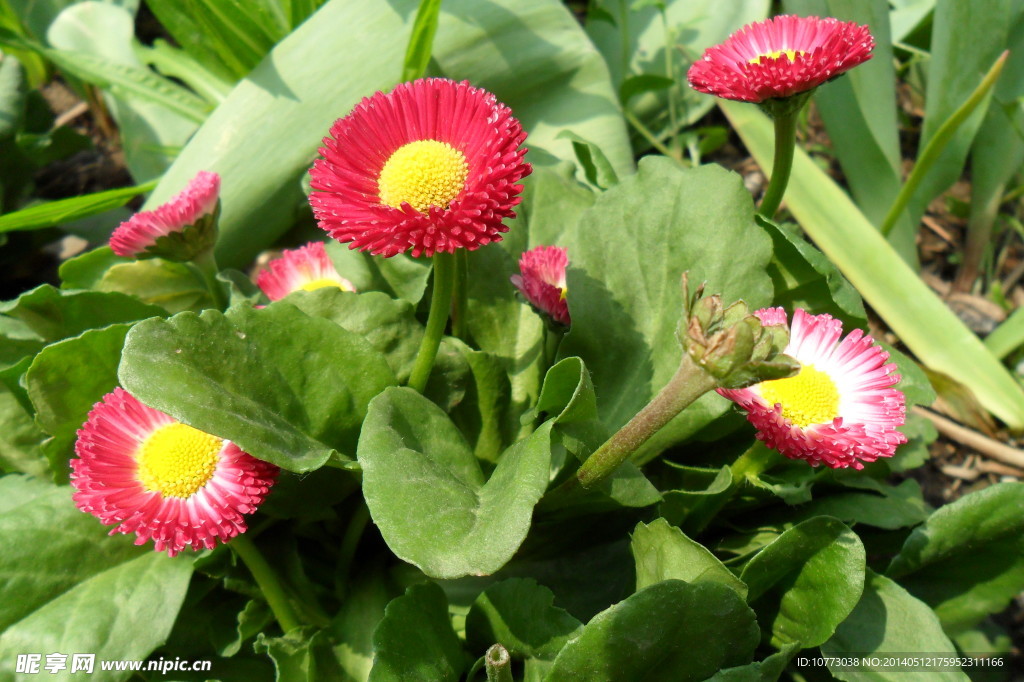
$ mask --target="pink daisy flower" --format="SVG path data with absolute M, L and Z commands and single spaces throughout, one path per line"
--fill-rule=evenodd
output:
M 400 84 L 390 94 L 379 92 L 361 101 L 349 115 L 335 122 L 319 151 L 322 156 L 311 169 L 311 204 L 320 226 L 340 242 L 351 242 L 351 247 L 387 257 L 410 251 L 416 256 L 476 248 L 498 240 L 507 229 L 501 221 L 516 215 L 512 209 L 519 203 L 522 186 L 518 182 L 533 170 L 524 160 L 526 149 L 519 149 L 526 136 L 518 120 L 489 92 L 446 79 L 429 78 Z
M 795 377 L 763 382 L 744 389 L 717 389 L 720 394 L 736 403 L 749 413 L 747 418 L 758 430 L 758 438 L 787 457 L 804 460 L 815 466 L 823 463 L 832 468 L 863 468 L 863 463 L 893 455 L 897 446 L 907 440 L 897 429 L 905 421 L 905 401 L 903 393 L 893 387 L 900 379 L 894 364 L 885 364 L 890 355 L 857 328 L 840 341 L 843 324 L 829 315 L 811 315 L 798 308 L 794 313 L 789 344 L 783 352 L 801 362 L 801 369 Z M 781 307 L 756 311 L 764 326 L 787 325 L 787 315 Z
M 571 322 L 566 299 L 567 294 L 566 273 L 568 262 L 566 249 L 555 246 L 538 246 L 522 254 L 519 263 L 521 274 L 511 276 L 512 283 L 535 309 L 547 315 L 561 325 L 569 326 Z
M 95 404 L 78 435 L 72 467 L 71 483 L 77 490 L 72 496 L 78 508 L 99 518 L 106 525 L 119 524 L 109 533 L 135 533 L 137 546 L 153 539 L 156 551 L 167 551 L 172 557 L 185 547 L 213 549 L 218 539 L 223 543 L 246 530 L 244 515 L 253 513 L 265 498 L 279 471 L 275 465 L 253 458 L 231 443 L 181 423 L 162 412 L 144 405 L 119 387 Z
M 688 77 L 690 85 L 698 91 L 727 99 L 758 103 L 768 99 L 784 98 L 810 90 L 871 58 L 874 42 L 868 27 L 831 18 L 805 17 L 785 15 L 750 24 L 733 34 L 723 43 L 708 48 L 700 59 L 689 68 Z
M 110 245 L 115 254 L 126 257 L 160 256 L 180 261 L 192 260 L 196 254 L 213 246 L 217 236 L 215 226 L 219 195 L 220 179 L 218 174 L 201 170 L 188 184 L 183 191 L 164 204 L 151 211 L 139 212 L 116 228 L 110 237 Z
M 328 255 L 323 242 L 312 242 L 304 246 L 290 250 L 284 250 L 279 258 L 269 261 L 266 268 L 257 275 L 257 284 L 271 301 L 277 301 L 297 290 L 311 291 L 325 287 L 337 287 L 344 291 L 355 292 L 355 285 L 338 273 Z

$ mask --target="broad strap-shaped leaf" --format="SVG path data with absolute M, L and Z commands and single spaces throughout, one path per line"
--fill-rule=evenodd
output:
M 447 578 L 494 573 L 510 559 L 527 535 L 534 506 L 548 485 L 551 422 L 546 423 L 530 436 L 505 450 L 487 481 L 472 450 L 448 416 L 432 402 L 409 388 L 389 388 L 371 402 L 359 439 L 358 459 L 363 471 L 363 492 L 372 517 L 392 551 L 401 559 L 414 564 L 432 577 Z
M 119 374 L 122 385 L 139 400 L 201 430 L 233 441 L 248 453 L 292 471 L 307 471 L 318 468 L 333 454 L 352 455 L 369 400 L 396 379 L 385 359 L 367 340 L 325 319 L 312 317 L 289 305 L 280 303 L 262 310 L 238 306 L 225 315 L 209 309 L 201 315 L 185 312 L 166 320 L 150 320 L 133 328 L 126 340 Z
M 804 647 L 816 646 L 827 640 L 855 607 L 863 591 L 866 554 L 859 537 L 838 520 L 828 517 L 816 517 L 792 527 L 766 546 L 745 565 L 740 577 L 749 589 L 748 599 L 759 613 L 759 620 L 765 628 L 771 628 L 773 642 L 780 644 L 799 643 Z
M 887 576 L 896 579 L 912 594 L 935 609 L 947 633 L 955 634 L 975 624 L 988 614 L 999 611 L 1024 588 L 1024 483 L 1001 483 L 969 494 L 939 509 L 910 535 L 886 571 Z
M 581 214 L 575 224 L 566 224 L 561 234 L 551 235 L 553 242 L 569 249 L 568 296 L 572 327 L 559 349 L 559 356 L 581 356 L 592 376 L 602 419 L 613 431 L 628 421 L 668 382 L 679 366 L 681 351 L 675 332 L 682 309 L 680 278 L 688 270 L 691 283 L 707 282 L 707 293 L 720 293 L 726 303 L 743 298 L 753 310 L 770 302 L 772 285 L 765 269 L 771 256 L 771 240 L 753 220 L 753 204 L 738 175 L 713 166 L 682 170 L 665 158 L 644 157 L 637 172 L 598 197 L 591 208 Z M 725 400 L 712 393 L 695 402 L 651 439 L 643 452 L 655 452 L 693 433 L 728 409 Z M 743 244 L 744 258 L 735 257 L 738 244 Z
M 494 643 L 501 643 L 513 657 L 527 657 L 553 660 L 566 642 L 577 637 L 583 624 L 564 610 L 554 605 L 554 594 L 546 587 L 529 578 L 512 578 L 490 586 L 476 598 L 466 618 L 466 632 L 467 642 L 474 653 L 481 652 Z
M 824 657 L 835 657 L 895 654 L 903 656 L 926 651 L 928 656 L 941 656 L 956 657 L 958 652 L 944 632 L 934 612 L 892 580 L 868 570 L 863 594 L 855 609 L 844 622 L 839 625 L 834 636 L 820 646 Z M 906 679 L 907 671 L 866 667 L 858 671 L 830 665 L 834 677 L 851 682 L 875 680 L 898 682 Z M 965 681 L 969 678 L 961 671 L 927 671 L 928 680 L 947 681 Z M 921 674 L 925 672 L 919 665 L 910 669 Z
M 642 589 L 650 585 L 669 579 L 677 579 L 693 584 L 705 582 L 716 582 L 731 588 L 744 600 L 747 595 L 747 586 L 728 569 L 707 548 L 683 534 L 681 530 L 668 524 L 664 519 L 660 518 L 649 524 L 639 523 L 632 534 L 631 549 L 637 563 L 637 590 Z
M 723 585 L 711 582 L 691 585 L 678 580 L 669 580 L 652 585 L 598 614 L 587 624 L 578 637 L 565 645 L 546 678 L 547 682 L 586 680 L 590 682 L 614 682 L 622 680 L 671 680 L 681 682 L 705 680 L 721 668 L 741 665 L 750 662 L 759 634 L 754 615 L 735 591 Z
M 154 258 L 127 263 L 116 264 L 105 271 L 95 288 L 100 291 L 119 292 L 134 296 L 147 303 L 159 306 L 172 315 L 187 310 L 198 311 L 210 305 L 210 297 L 206 286 L 200 274 L 184 264 Z
M 369 677 L 369 682 L 404 682 L 408 680 L 429 680 L 439 682 L 457 682 L 461 677 L 466 661 L 460 642 L 453 629 L 448 614 L 448 604 L 444 592 L 436 584 L 428 582 L 411 586 L 404 594 L 388 603 L 383 619 L 373 634 L 374 660 Z

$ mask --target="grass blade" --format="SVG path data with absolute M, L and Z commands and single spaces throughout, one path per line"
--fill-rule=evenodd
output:
M 0 233 L 18 230 L 36 230 L 59 225 L 95 215 L 123 206 L 136 196 L 156 188 L 156 180 L 141 185 L 111 190 L 44 203 L 0 216 Z
M 1018 308 L 991 333 L 984 341 L 985 345 L 995 357 L 1002 359 L 1024 344 L 1024 308 Z
M 940 127 L 928 142 L 886 216 L 880 228 L 882 235 L 888 235 L 924 180 L 935 165 L 961 126 L 988 96 L 1001 72 L 1009 53 L 1004 51 L 997 59 L 976 89 L 967 99 Z
M 944 372 L 973 390 L 980 403 L 1014 430 L 1024 429 L 1024 389 L 972 331 L 964 325 L 899 256 L 850 199 L 803 151 L 798 149 L 786 200 L 790 210 L 807 233 L 842 272 L 920 361 L 933 369 Z M 768 118 L 748 104 L 722 101 L 718 104 L 762 168 L 769 169 L 773 149 L 772 124 Z
M 420 2 L 405 55 L 401 80 L 408 81 L 423 77 L 429 64 L 433 43 L 437 30 L 441 5 L 441 0 L 420 0 Z

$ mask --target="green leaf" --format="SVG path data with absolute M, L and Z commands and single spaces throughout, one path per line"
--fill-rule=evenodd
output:
M 837 518 L 847 523 L 861 523 L 889 530 L 918 525 L 928 517 L 930 509 L 922 498 L 920 486 L 915 480 L 908 479 L 895 486 L 879 485 L 878 491 L 881 495 L 863 492 L 848 492 L 825 496 L 800 507 L 799 513 L 803 519 L 815 516 L 829 516 Z
M 358 459 L 363 471 L 363 491 L 373 519 L 392 551 L 400 558 L 419 567 L 430 576 L 442 578 L 492 574 L 507 563 L 523 541 L 530 525 L 533 508 L 548 485 L 550 422 L 504 452 L 489 480 L 485 481 L 477 459 L 463 437 L 442 410 L 426 398 L 408 388 L 390 388 L 371 401 L 359 440 Z
M 117 323 L 134 321 L 165 314 L 161 308 L 143 303 L 132 297 L 118 293 L 59 290 L 45 283 L 14 300 L 0 303 L 0 316 L 6 315 L 22 322 L 45 342 L 50 343 L 76 335 L 93 328 L 102 327 Z
M 370 682 L 402 682 L 406 680 L 429 680 L 439 682 L 456 682 L 460 680 L 466 661 L 460 642 L 452 628 L 448 613 L 448 604 L 444 592 L 434 582 L 410 586 L 405 594 L 388 603 L 384 618 L 373 633 L 374 661 L 369 677 Z
M 1013 428 L 1024 428 L 1024 389 L 975 336 L 896 253 L 845 194 L 804 152 L 796 149 L 793 171 L 786 198 L 787 205 L 807 233 L 901 340 L 926 366 L 945 373 L 971 388 L 983 406 Z M 751 107 L 723 101 L 720 106 L 762 168 L 768 167 L 773 146 L 771 121 Z
M 234 83 L 221 77 L 218 73 L 201 64 L 179 47 L 173 46 L 165 40 L 156 39 L 151 47 L 136 45 L 136 52 L 146 64 L 153 67 L 163 75 L 181 80 L 214 107 L 219 105 L 226 97 Z
M 61 12 L 47 31 L 47 40 L 55 49 L 42 52 L 65 72 L 106 90 L 103 100 L 117 123 L 126 163 L 134 179 L 140 182 L 156 178 L 165 171 L 173 155 L 188 139 L 208 113 L 211 106 L 189 90 L 147 68 L 135 52 L 135 23 L 133 14 L 112 3 L 88 1 L 73 4 Z M 181 191 L 185 182 L 174 191 Z
M 11 626 L 0 637 L 0 654 L 6 660 L 13 660 L 18 653 L 38 651 L 47 652 L 91 652 L 100 660 L 144 660 L 165 641 L 171 630 L 185 596 L 192 572 L 192 563 L 186 558 L 171 559 L 160 553 L 151 552 L 133 560 L 114 566 L 78 584 Z M 124 673 L 105 673 L 97 667 L 93 680 L 124 680 Z M 81 555 L 76 555 L 73 561 L 81 561 Z
M 33 416 L 20 401 L 18 396 L 5 385 L 0 384 L 0 472 L 18 471 L 40 478 L 48 478 L 50 474 L 49 465 L 40 448 L 40 444 L 46 437 L 33 420 Z
M 768 270 L 773 282 L 775 291 L 774 304 L 791 311 L 797 308 L 802 308 L 815 314 L 828 313 L 842 320 L 851 327 L 867 327 L 867 322 L 862 300 L 856 290 L 829 259 L 800 235 L 798 229 L 789 224 L 777 224 L 759 217 L 758 222 L 772 238 L 774 243 L 773 258 Z
M 704 546 L 687 537 L 680 529 L 670 525 L 663 519 L 657 519 L 649 525 L 642 523 L 638 524 L 632 535 L 631 549 L 637 563 L 637 591 L 664 580 L 677 579 L 689 583 L 716 582 L 732 589 L 744 600 L 747 595 L 747 586 L 730 571 Z
M 0 538 L 5 549 L 0 558 L 0 630 L 5 630 L 19 622 L 30 618 L 48 603 L 110 569 L 143 555 L 155 555 L 134 546 L 128 537 L 107 537 L 107 529 L 94 517 L 78 510 L 71 498 L 72 490 L 64 486 L 53 486 L 19 475 L 7 475 L 0 479 Z M 42 651 L 41 640 L 21 652 Z M 164 562 L 173 563 L 165 556 L 160 556 Z M 83 631 L 92 629 L 82 624 Z
M 666 462 L 681 475 L 682 480 L 677 486 L 673 483 L 673 489 L 662 492 L 663 500 L 658 512 L 671 524 L 680 525 L 690 528 L 689 517 L 695 509 L 718 499 L 725 500 L 732 492 L 733 477 L 729 466 L 725 465 L 718 469 L 708 468 L 687 467 Z
M 408 81 L 423 77 L 426 73 L 430 59 L 432 47 L 437 30 L 441 5 L 441 0 L 420 0 L 418 8 L 404 59 L 401 80 Z
M 96 215 L 126 205 L 133 197 L 152 190 L 156 185 L 156 181 L 135 186 L 116 189 L 73 197 L 39 204 L 0 216 L 0 233 L 16 230 L 34 230 L 60 225 Z
M 639 74 L 641 75 L 631 76 L 623 81 L 619 88 L 619 99 L 623 106 L 627 106 L 632 98 L 641 94 L 669 88 L 675 84 L 674 80 L 663 76 L 648 74 Z
M 431 263 L 429 259 L 399 255 L 385 259 L 369 255 L 365 252 L 350 249 L 345 245 L 330 239 L 326 244 L 326 250 L 338 272 L 353 283 L 359 293 L 374 290 L 384 292 L 415 305 L 422 299 L 431 270 Z
M 821 645 L 821 654 L 826 657 L 860 656 L 889 653 L 903 655 L 927 652 L 928 656 L 959 656 L 956 649 L 945 634 L 934 612 L 895 582 L 869 570 L 862 597 L 849 617 L 839 625 L 834 636 Z M 836 678 L 850 682 L 887 681 L 897 682 L 906 679 L 907 672 L 874 667 L 857 670 L 847 668 L 837 669 L 830 666 Z M 933 680 L 965 680 L 970 679 L 962 672 L 932 670 L 926 674 Z
M 344 671 L 354 680 L 367 680 L 373 664 L 373 634 L 384 616 L 387 605 L 396 596 L 388 584 L 386 572 L 372 566 L 348 582 L 339 612 L 335 617 L 331 630 L 336 640 L 335 654 Z
M 1009 0 L 980 0 L 966 4 L 949 0 L 942 0 L 936 3 L 931 35 L 931 58 L 928 65 L 925 117 L 919 147 L 919 154 L 936 138 L 944 125 L 978 87 L 979 81 L 1006 46 L 1008 30 L 1011 24 L 1013 2 Z M 916 225 L 928 203 L 960 177 L 973 139 L 984 118 L 988 103 L 987 98 L 960 126 L 937 161 L 931 167 L 914 194 L 910 209 L 912 223 Z
M 708 293 L 721 293 L 727 303 L 742 297 L 753 310 L 770 302 L 771 283 L 765 271 L 772 250 L 768 236 L 753 221 L 753 204 L 738 175 L 713 166 L 682 170 L 665 158 L 644 157 L 637 172 L 598 197 L 593 205 L 548 242 L 567 247 L 570 267 L 567 277 L 572 328 L 560 346 L 559 356 L 581 356 L 592 375 L 602 419 L 610 429 L 617 429 L 635 415 L 673 377 L 682 355 L 675 333 L 682 307 L 680 276 L 688 270 L 691 282 L 707 282 Z M 690 435 L 726 411 L 727 403 L 713 392 L 697 401 L 648 441 L 641 452 L 654 453 Z M 744 258 L 735 258 L 735 244 L 744 244 Z M 540 237 L 532 227 L 531 238 Z
M 831 637 L 839 623 L 843 622 L 857 604 L 863 590 L 865 566 L 865 550 L 858 536 L 838 520 L 827 517 L 816 517 L 792 527 L 766 546 L 745 565 L 739 577 L 749 588 L 748 598 L 759 613 L 759 621 L 771 628 L 773 644 L 799 643 L 805 648 L 819 645 Z
M 23 117 L 25 94 L 24 80 L 21 64 L 13 55 L 4 55 L 0 62 L 0 139 L 8 138 L 16 133 Z
M 174 195 L 199 169 L 213 170 L 232 180 L 222 188 L 223 209 L 216 259 L 224 266 L 239 268 L 291 226 L 297 204 L 304 202 L 299 190 L 299 177 L 308 170 L 316 149 L 335 119 L 346 114 L 363 96 L 393 87 L 406 43 L 394 37 L 409 35 L 417 1 L 401 0 L 381 4 L 331 0 L 281 42 L 247 78 L 241 81 L 188 143 L 147 204 L 150 209 Z M 606 67 L 574 17 L 560 0 L 526 0 L 514 3 L 491 0 L 451 0 L 443 4 L 432 56 L 440 73 L 455 80 L 469 79 L 508 105 L 530 133 L 528 160 L 539 166 L 573 158 L 571 141 L 555 139 L 560 130 L 569 129 L 588 139 L 598 140 L 619 175 L 630 171 L 632 158 L 624 124 Z M 359 27 L 338 41 L 339 27 Z
M 572 357 L 561 360 L 548 370 L 535 409 L 537 414 L 554 416 L 553 434 L 560 438 L 561 444 L 582 463 L 610 434 L 598 418 L 596 397 L 589 373 L 580 358 Z M 642 507 L 655 504 L 661 500 L 661 495 L 634 463 L 626 461 L 613 474 L 594 489 L 603 495 L 594 495 L 577 487 L 563 503 L 569 507 L 594 513 L 606 505 L 605 495 L 619 505 L 630 507 Z
M 200 316 L 186 312 L 165 320 L 150 320 L 133 328 L 126 341 L 119 373 L 122 385 L 141 401 L 203 431 L 233 441 L 246 452 L 297 473 L 321 467 L 332 454 L 352 454 L 369 399 L 396 381 L 384 358 L 367 341 L 329 321 L 304 314 L 293 306 L 279 303 L 265 309 L 234 308 L 226 315 L 209 309 Z
M 385 294 L 373 291 L 360 293 L 345 292 L 333 287 L 326 287 L 312 292 L 298 291 L 285 298 L 285 304 L 293 305 L 308 315 L 329 319 L 349 331 L 361 336 L 386 358 L 399 383 L 406 381 L 416 357 L 424 328 L 415 318 L 413 306 L 406 301 L 393 299 Z
M 235 79 L 243 77 L 257 65 L 274 44 L 286 31 L 280 31 L 265 14 L 259 11 L 262 3 L 233 0 L 151 0 L 148 4 L 161 23 L 187 52 L 207 68 L 228 71 Z
M 456 347 L 466 361 L 473 379 L 468 384 L 464 400 L 451 411 L 451 417 L 472 447 L 476 458 L 496 463 L 506 444 L 514 440 L 514 427 L 518 425 L 509 411 L 509 382 L 500 360 L 483 351 L 475 351 L 456 339 L 450 339 L 449 343 Z
M 60 266 L 58 271 L 61 281 L 61 289 L 93 289 L 102 278 L 103 274 L 113 265 L 134 262 L 130 259 L 115 255 L 109 246 L 104 245 L 63 262 Z
M 46 347 L 34 359 L 25 376 L 26 387 L 36 413 L 37 423 L 54 438 L 47 445 L 47 452 L 55 479 L 59 482 L 67 482 L 69 471 L 67 460 L 71 454 L 77 431 L 84 424 L 93 405 L 118 386 L 117 371 L 123 344 L 131 324 L 118 324 L 101 329 L 87 331 L 83 334 Z
M 998 358 L 1002 359 L 1024 344 L 1024 308 L 1018 308 L 991 333 L 984 341 L 987 348 Z
M 565 130 L 557 136 L 572 141 L 576 158 L 583 170 L 587 182 L 599 188 L 606 189 L 618 183 L 618 176 L 607 157 L 598 145 L 581 137 L 569 130 Z
M 209 112 L 209 105 L 190 91 L 166 79 L 143 67 L 127 65 L 85 52 L 45 49 L 41 52 L 59 68 L 90 84 L 109 90 L 117 96 L 135 98 L 156 104 L 186 119 L 199 123 L 205 120 Z
M 552 661 L 567 642 L 577 636 L 584 625 L 566 611 L 554 605 L 554 594 L 546 587 L 529 578 L 511 578 L 490 586 L 476 598 L 466 618 L 466 638 L 471 652 L 482 652 L 495 643 L 500 643 L 515 657 L 529 657 Z
M 207 287 L 198 273 L 184 264 L 154 258 L 128 263 L 115 264 L 105 272 L 95 287 L 99 291 L 118 292 L 134 296 L 143 302 L 162 307 L 169 315 L 188 310 L 200 310 L 210 303 Z
M 765 0 L 739 0 L 723 4 L 714 0 L 669 0 L 664 3 L 667 28 L 658 9 L 652 5 L 631 10 L 632 0 L 602 0 L 591 5 L 586 24 L 587 33 L 608 63 L 613 82 L 622 92 L 631 77 L 661 76 L 680 84 L 673 89 L 644 95 L 636 99 L 631 107 L 643 121 L 656 126 L 656 130 L 674 134 L 665 115 L 668 98 L 673 98 L 679 110 L 682 125 L 692 125 L 714 106 L 714 98 L 697 92 L 685 85 L 685 74 L 691 63 L 699 58 L 706 48 L 718 43 L 744 25 L 764 18 L 768 13 L 770 3 Z M 669 59 L 672 65 L 671 74 L 666 67 Z
M 597 615 L 587 624 L 578 637 L 564 646 L 546 679 L 550 682 L 585 680 L 589 682 L 611 682 L 621 680 L 666 679 L 681 682 L 704 680 L 721 668 L 741 665 L 750 661 L 760 635 L 753 613 L 732 589 L 712 582 L 691 585 L 677 580 L 668 580 L 648 587 Z
M 909 592 L 934 608 L 947 634 L 959 632 L 975 624 L 988 614 L 1002 610 L 1024 586 L 1024 483 L 1001 483 L 969 494 L 939 509 L 910 535 L 886 571 L 888 576 L 898 580 Z
M 340 667 L 333 654 L 327 633 L 306 627 L 290 631 L 281 637 L 267 637 L 263 632 L 258 635 L 254 647 L 257 652 L 266 654 L 273 660 L 277 675 L 275 679 L 290 682 L 314 682 L 327 679 L 342 679 Z
M 756 661 L 743 666 L 723 669 L 710 678 L 708 682 L 774 682 L 780 678 L 783 672 L 793 657 L 801 649 L 799 644 L 789 644 L 782 647 L 781 650 L 769 656 L 762 661 Z

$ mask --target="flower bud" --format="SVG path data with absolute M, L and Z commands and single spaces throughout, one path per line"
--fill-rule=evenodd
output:
M 720 295 L 704 296 L 704 283 L 691 293 L 689 289 L 688 273 L 682 275 L 683 313 L 677 332 L 677 337 L 686 352 L 694 362 L 717 380 L 722 388 L 743 388 L 763 381 L 793 376 L 801 367 L 796 360 L 782 353 L 788 342 L 789 334 L 785 325 L 763 326 L 759 318 L 753 314 L 742 300 L 723 307 Z

